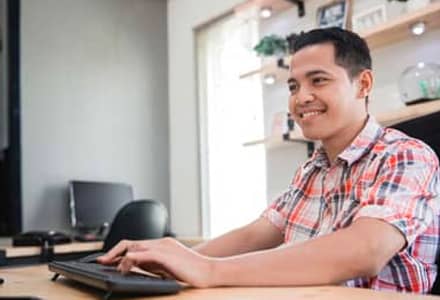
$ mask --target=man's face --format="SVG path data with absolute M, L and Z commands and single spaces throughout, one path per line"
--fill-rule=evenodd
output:
M 366 116 L 364 100 L 358 98 L 357 79 L 351 80 L 346 70 L 335 63 L 334 46 L 329 43 L 325 43 L 305 47 L 293 55 L 291 62 L 288 84 L 290 92 L 289 103 L 289 110 L 295 121 L 302 129 L 305 137 L 316 140 L 327 141 L 337 139 L 349 132 L 349 128 L 356 124 Z

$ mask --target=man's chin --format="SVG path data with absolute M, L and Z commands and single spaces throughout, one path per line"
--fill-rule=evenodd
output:
M 303 135 L 306 139 L 316 141 L 323 139 L 324 135 L 323 136 L 322 132 L 308 131 L 303 130 Z

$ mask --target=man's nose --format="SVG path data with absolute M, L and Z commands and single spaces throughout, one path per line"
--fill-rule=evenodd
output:
M 301 87 L 297 92 L 296 94 L 291 97 L 290 101 L 294 102 L 289 104 L 291 105 L 289 106 L 293 106 L 302 105 L 300 106 L 306 105 L 310 103 L 315 99 L 315 95 L 308 89 L 304 87 Z
M 301 86 L 297 92 L 296 97 L 296 104 L 300 105 L 304 105 L 309 103 L 313 101 L 314 99 L 314 95 L 310 89 L 309 89 L 305 86 Z

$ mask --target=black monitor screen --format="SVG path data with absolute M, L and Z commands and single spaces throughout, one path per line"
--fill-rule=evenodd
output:
M 69 185 L 71 221 L 73 227 L 80 229 L 97 229 L 106 224 L 110 224 L 115 216 L 119 209 L 127 203 L 133 200 L 133 193 L 131 185 L 120 183 L 100 182 L 78 181 L 71 181 Z

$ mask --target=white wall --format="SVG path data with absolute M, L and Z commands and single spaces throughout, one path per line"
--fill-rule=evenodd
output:
M 182 236 L 192 236 L 201 234 L 201 204 L 200 177 L 198 108 L 196 74 L 196 61 L 194 29 L 212 19 L 229 11 L 235 5 L 244 1 L 240 0 L 207 1 L 203 0 L 168 0 L 169 80 L 170 163 L 171 218 L 173 231 Z
M 154 198 L 169 204 L 168 142 L 167 27 L 166 2 L 159 0 L 23 0 L 21 16 L 21 76 L 22 176 L 24 229 L 68 229 L 66 183 L 72 179 L 115 181 L 127 182 L 133 185 L 136 198 Z

